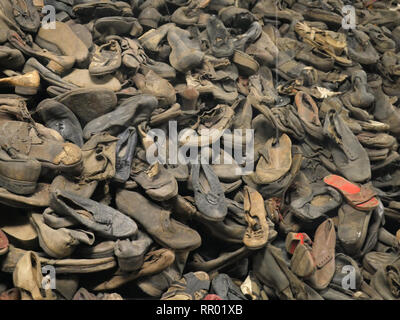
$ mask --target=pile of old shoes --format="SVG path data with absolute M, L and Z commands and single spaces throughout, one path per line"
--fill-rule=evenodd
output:
M 344 28 L 341 11 L 350 1 L 198 0 L 44 0 L 0 0 L 0 226 L 0 300 L 110 300 L 135 299 L 190 300 L 400 300 L 400 18 L 399 1 L 353 1 L 356 27 Z M 44 6 L 54 6 L 55 19 L 46 20 Z

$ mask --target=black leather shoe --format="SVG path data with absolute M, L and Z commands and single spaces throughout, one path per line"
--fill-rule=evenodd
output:
M 69 141 L 81 147 L 83 144 L 83 135 L 81 126 L 78 119 L 70 109 L 61 103 L 57 101 L 50 99 L 45 99 L 38 105 L 36 111 L 40 116 L 47 127 L 55 130 L 60 133 L 63 138 L 67 141 Z

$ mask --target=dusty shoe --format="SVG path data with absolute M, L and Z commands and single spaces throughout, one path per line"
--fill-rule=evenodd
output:
M 41 170 L 41 165 L 39 161 L 31 159 L 10 149 L 6 150 L 0 149 L 0 186 L 14 193 L 23 195 L 26 194 L 31 194 L 35 191 L 37 183 Z
M 255 190 L 247 186 L 244 189 L 244 203 L 245 217 L 248 224 L 248 227 L 245 234 L 243 238 L 243 243 L 250 249 L 254 250 L 259 249 L 266 245 L 268 239 L 269 231 L 269 227 L 266 218 L 267 214 L 264 205 L 263 199 L 261 195 Z
M 83 127 L 85 125 L 90 121 L 115 109 L 117 105 L 117 97 L 113 90 L 97 88 L 80 88 L 76 87 L 75 89 L 69 90 L 64 94 L 58 95 L 55 99 L 69 108 L 76 115 Z M 87 108 L 81 108 L 82 104 L 86 104 Z
M 345 123 L 340 115 L 333 110 L 330 110 L 325 119 L 324 128 L 324 134 L 330 138 L 330 149 L 332 153 L 332 156 L 338 171 L 342 173 L 347 178 L 352 181 L 361 182 L 368 180 L 371 176 L 371 170 L 368 156 L 365 150 L 361 145 L 358 140 Z
M 81 176 L 85 182 L 96 181 L 100 181 L 112 178 L 116 172 L 116 151 L 118 138 L 117 138 L 106 133 L 99 133 L 92 136 L 82 147 L 83 168 Z
M 54 100 L 48 99 L 43 99 L 36 108 L 36 112 L 40 115 L 46 126 L 55 130 L 59 132 L 64 139 L 73 143 L 82 148 L 83 142 L 83 134 L 81 126 L 78 119 L 72 111 L 67 107 L 61 103 Z
M 81 230 L 72 230 L 64 228 L 54 229 L 46 225 L 41 214 L 34 214 L 31 215 L 30 220 L 38 234 L 41 248 L 50 256 L 56 258 L 64 258 L 69 256 L 73 253 L 75 249 L 80 243 L 84 243 L 88 245 L 92 245 L 94 241 L 94 234 Z
M 370 219 L 371 217 L 371 211 L 367 212 L 363 212 L 353 208 L 345 203 L 338 211 L 338 218 L 339 216 L 337 236 L 340 242 L 346 253 L 352 256 L 356 255 L 361 249 L 363 245 L 366 238 Z
M 15 267 L 13 274 L 13 282 L 15 286 L 21 290 L 21 300 L 54 300 L 55 296 L 51 289 L 46 288 L 42 288 L 44 281 L 41 268 L 41 263 L 37 254 L 31 251 L 28 251 L 21 257 Z M 44 289 L 44 295 L 42 294 L 41 289 Z
M 400 289 L 399 268 L 399 258 L 396 258 L 395 260 L 388 264 L 384 266 L 376 272 L 371 281 L 372 286 L 384 299 L 389 300 L 396 300 L 400 299 L 400 294 L 399 287 Z
M 50 206 L 54 211 L 66 216 L 70 216 L 81 224 L 87 227 L 103 237 L 113 239 L 129 237 L 136 234 L 138 229 L 136 223 L 131 219 L 117 210 L 100 203 L 87 199 L 81 197 L 65 191 L 57 190 L 51 194 L 51 204 Z
M 232 280 L 227 274 L 221 273 L 220 273 L 212 280 L 211 285 L 211 291 L 218 295 L 222 300 L 247 300 L 246 298 L 241 291 L 241 290 Z
M 12 0 L 11 2 L 13 11 L 13 15 L 15 20 L 20 26 L 22 30 L 35 33 L 40 25 L 40 17 L 36 7 L 34 5 L 32 0 Z
M 54 51 L 53 49 L 55 48 L 63 54 L 67 56 L 70 56 L 75 58 L 78 65 L 82 65 L 86 63 L 88 59 L 89 55 L 88 49 L 82 41 L 73 31 L 68 25 L 62 22 L 56 21 L 56 25 L 55 29 L 46 29 L 42 27 L 39 30 L 36 37 L 35 42 L 44 48 Z
M 66 82 L 80 88 L 95 88 L 106 89 L 111 90 L 115 92 L 121 90 L 121 83 L 116 77 L 111 74 L 107 74 L 103 76 L 98 77 L 91 75 L 88 69 L 77 69 L 75 68 L 68 74 L 62 78 L 62 81 Z
M 148 250 L 153 241 L 148 235 L 143 232 L 139 231 L 138 234 L 137 239 L 132 240 L 128 239 L 124 240 L 118 240 L 115 245 L 114 252 L 118 260 L 118 264 L 121 271 L 128 272 L 139 270 L 142 266 L 144 262 L 144 255 Z
M 155 72 L 149 69 L 144 75 L 137 73 L 133 78 L 134 83 L 141 92 L 145 94 L 150 94 L 154 96 L 158 99 L 159 103 L 159 107 L 164 107 L 172 105 L 176 102 L 176 94 L 174 88 L 168 80 L 164 79 Z
M 255 173 L 251 175 L 254 182 L 258 184 L 267 184 L 277 180 L 283 176 L 289 171 L 291 164 L 292 160 L 291 147 L 291 142 L 290 138 L 286 134 L 282 134 L 278 141 L 276 138 L 270 138 L 266 143 L 264 147 L 259 152 L 261 155 L 256 167 Z
M 177 250 L 193 250 L 201 245 L 201 239 L 199 235 L 196 231 L 177 221 L 171 218 L 170 217 L 170 212 L 164 210 L 148 200 L 138 193 L 136 192 L 125 190 L 118 190 L 116 197 L 116 203 L 118 208 L 127 215 L 138 221 L 153 238 L 157 242 L 158 242 L 164 246 Z M 137 201 L 141 204 L 140 208 L 131 206 L 132 201 Z
M 306 93 L 299 91 L 295 97 L 295 101 L 299 116 L 307 132 L 314 137 L 320 140 L 323 139 L 323 133 L 322 126 L 319 119 L 318 112 L 318 108 L 316 104 L 310 95 Z
M 139 270 L 128 273 L 117 270 L 113 276 L 109 279 L 98 284 L 92 289 L 95 291 L 101 291 L 113 289 L 117 288 L 127 283 L 137 279 L 141 277 L 149 276 L 160 273 L 171 265 L 175 259 L 175 255 L 173 251 L 168 249 L 163 248 L 157 250 L 151 251 L 145 255 L 144 262 L 142 266 Z
M 290 266 L 293 273 L 300 277 L 308 277 L 312 275 L 316 270 L 316 266 L 312 252 L 312 248 L 306 243 L 299 243 L 296 247 L 291 258 Z
M 210 50 L 213 55 L 218 58 L 225 57 L 231 57 L 234 52 L 234 45 L 233 40 L 221 20 L 220 20 L 215 16 L 211 16 L 207 22 L 207 28 L 206 28 L 209 41 L 210 45 Z
M 16 121 L 3 121 L 0 125 L 1 136 L 1 143 L 13 148 L 20 153 L 32 159 L 38 160 L 44 168 L 66 172 L 80 172 L 82 163 L 82 156 L 80 148 L 74 144 L 61 142 L 56 140 L 52 140 L 43 136 L 38 130 L 37 126 L 31 124 L 26 122 Z
M 129 178 L 131 171 L 131 167 L 137 143 L 137 130 L 133 127 L 128 127 L 125 131 L 120 134 L 117 138 L 119 138 L 116 148 L 116 159 L 115 168 L 116 172 L 114 176 L 114 180 L 118 182 L 122 183 L 126 182 Z
M 92 134 L 107 131 L 111 134 L 119 133 L 125 127 L 138 124 L 149 119 L 151 112 L 157 107 L 158 103 L 157 99 L 153 96 L 146 94 L 130 97 L 121 103 L 115 110 L 100 116 L 86 124 L 83 130 L 84 138 L 89 139 Z
M 315 233 L 314 240 L 312 248 L 312 255 L 315 261 L 316 267 L 317 267 L 315 271 L 308 279 L 309 282 L 312 287 L 318 290 L 321 290 L 327 287 L 335 273 L 335 256 L 336 234 L 334 225 L 333 220 L 327 219 L 326 221 L 319 225 Z
M 11 44 L 16 48 L 26 55 L 38 58 L 40 60 L 46 63 L 46 67 L 50 69 L 53 72 L 60 74 L 64 73 L 66 71 L 71 69 L 75 62 L 75 57 L 71 56 L 63 55 L 59 55 L 43 49 L 37 46 L 35 47 L 31 46 L 26 40 L 22 39 L 18 33 L 10 30 L 8 34 L 8 39 Z
M 172 50 L 170 55 L 169 60 L 172 66 L 177 70 L 183 73 L 191 70 L 202 62 L 204 54 L 200 49 L 200 44 L 196 40 L 192 39 L 189 32 L 177 27 L 173 27 L 168 32 L 168 42 Z
M 1 256 L 7 253 L 9 248 L 9 241 L 5 233 L 1 230 L 0 231 L 0 256 Z
M 202 300 L 206 295 L 210 287 L 210 282 L 209 277 L 207 273 L 200 271 L 195 272 L 191 272 L 186 274 L 179 280 L 173 283 L 169 289 L 162 295 L 161 300 Z
M 8 46 L 0 46 L 0 66 L 5 69 L 9 69 L 16 70 L 23 66 L 25 62 L 25 59 L 23 55 L 19 50 L 7 47 Z
M 4 85 L 11 86 L 15 87 L 15 93 L 25 95 L 35 95 L 39 89 L 40 83 L 40 78 L 39 74 L 36 70 L 22 75 L 18 75 L 10 77 L 0 79 L 0 85 Z
M 133 178 L 140 186 L 146 190 L 146 194 L 153 199 L 157 201 L 163 201 L 168 200 L 178 195 L 178 185 L 176 180 L 170 172 L 166 169 L 165 169 L 158 161 L 146 170 L 134 175 Z
M 218 178 L 209 164 L 193 164 L 191 172 L 194 195 L 196 205 L 201 214 L 204 219 L 212 221 L 223 221 L 227 213 L 227 207 L 223 190 Z
M 100 46 L 96 47 L 95 51 L 92 56 L 90 65 L 89 66 L 89 70 L 90 74 L 97 76 L 101 76 L 107 74 L 112 73 L 118 69 L 121 65 L 121 49 L 117 41 L 111 39 L 109 42 Z

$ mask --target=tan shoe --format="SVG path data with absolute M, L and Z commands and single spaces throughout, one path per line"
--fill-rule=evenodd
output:
M 4 84 L 15 87 L 15 93 L 23 95 L 35 95 L 39 89 L 40 83 L 40 79 L 39 72 L 35 70 L 22 75 L 18 75 L 0 79 L 0 84 Z
M 146 254 L 144 258 L 144 263 L 140 269 L 131 273 L 124 273 L 119 270 L 108 280 L 102 282 L 93 288 L 93 291 L 100 291 L 114 289 L 119 287 L 125 284 L 138 278 L 155 274 L 159 273 L 168 267 L 174 262 L 175 258 L 174 252 L 168 249 L 163 248 L 158 250 L 152 251 Z
M 10 245 L 15 245 L 23 249 L 30 250 L 34 250 L 39 249 L 38 236 L 35 230 L 30 223 L 27 215 L 20 215 L 17 209 L 9 208 L 8 210 L 4 210 L 3 214 L 0 217 L 0 227 L 7 237 Z
M 292 144 L 290 139 L 288 135 L 282 134 L 278 141 L 274 138 L 269 138 L 264 147 L 260 151 L 261 156 L 257 164 L 256 168 L 255 173 L 251 174 L 253 181 L 258 184 L 267 184 L 275 181 L 279 179 L 287 173 L 290 169 L 292 161 L 292 157 L 291 150 Z
M 19 260 L 16 265 L 13 274 L 13 282 L 16 287 L 21 289 L 21 296 L 22 300 L 52 300 L 57 299 L 51 290 L 42 287 L 44 283 L 43 278 L 41 267 L 41 263 L 37 254 L 32 251 L 27 251 Z M 44 289 L 44 295 L 42 294 L 41 289 Z
M 4 121 L 0 123 L 0 142 L 2 145 L 6 145 L 31 159 L 35 159 L 40 162 L 43 168 L 48 168 L 52 170 L 56 169 L 62 171 L 74 172 L 79 173 L 81 169 L 82 161 L 82 156 L 80 148 L 74 144 L 70 143 L 65 143 L 46 138 L 39 132 L 34 124 L 20 121 Z
M 334 276 L 335 270 L 335 256 L 336 234 L 334 224 L 332 219 L 327 219 L 321 224 L 320 224 L 315 233 L 313 246 L 312 247 L 312 255 L 314 258 L 317 267 L 315 272 L 312 276 L 308 278 L 311 286 L 316 289 L 319 290 L 325 289 L 329 284 Z
M 269 231 L 269 226 L 266 219 L 267 214 L 265 209 L 263 197 L 255 190 L 247 186 L 244 189 L 244 202 L 245 218 L 248 224 L 248 227 L 245 234 L 243 238 L 243 243 L 250 249 L 254 250 L 259 249 L 263 247 L 267 244 Z
M 45 224 L 42 214 L 37 214 L 33 213 L 30 218 L 30 222 L 38 233 L 40 246 L 49 256 L 56 258 L 64 258 L 69 256 L 73 253 L 75 249 L 82 241 L 88 245 L 92 245 L 95 239 L 93 233 L 80 230 L 72 230 L 65 228 L 54 229 Z

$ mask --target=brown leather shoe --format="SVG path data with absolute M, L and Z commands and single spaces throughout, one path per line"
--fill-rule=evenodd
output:
M 335 273 L 335 256 L 336 234 L 334 224 L 332 219 L 328 219 L 321 224 L 320 224 L 315 233 L 313 246 L 312 249 L 312 254 L 314 258 L 317 268 L 315 272 L 308 280 L 311 286 L 316 289 L 321 290 L 327 287 Z
M 0 229 L 0 257 L 8 252 L 9 242 L 7 237 L 5 233 Z
M 244 191 L 244 202 L 245 218 L 248 224 L 248 227 L 243 237 L 243 242 L 247 248 L 254 250 L 259 249 L 263 247 L 267 244 L 269 231 L 269 226 L 266 219 L 267 214 L 265 208 L 263 199 L 260 193 L 252 188 L 245 186 Z

